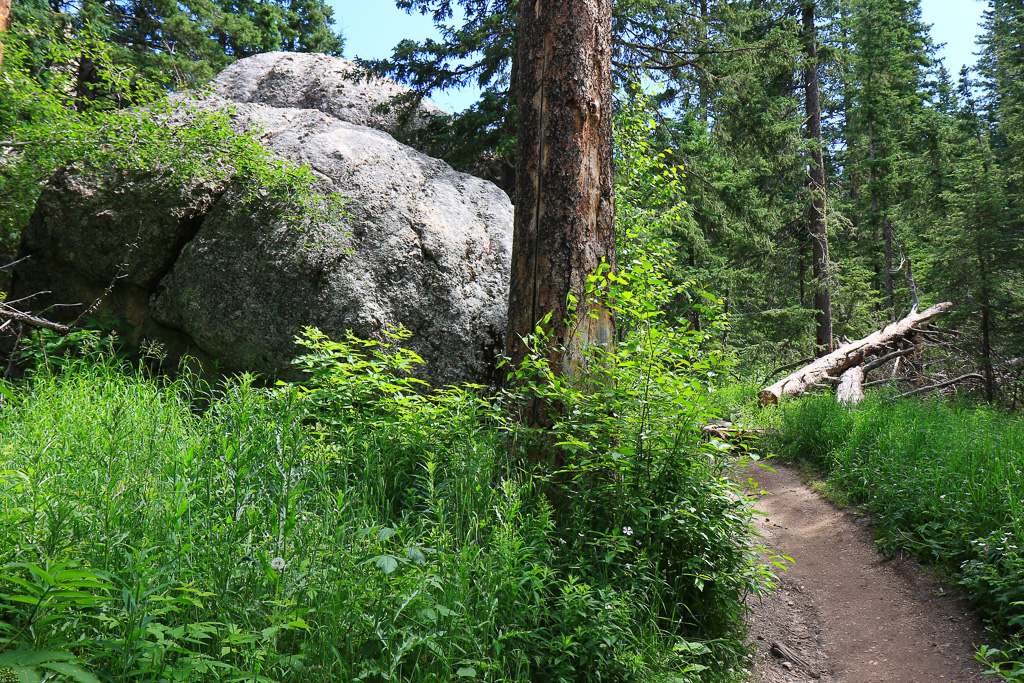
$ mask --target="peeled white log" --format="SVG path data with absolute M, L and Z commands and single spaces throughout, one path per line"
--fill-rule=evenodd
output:
M 949 310 L 953 305 L 946 301 L 921 312 L 913 312 L 901 320 L 890 324 L 862 339 L 845 344 L 834 352 L 818 359 L 762 390 L 759 394 L 759 400 L 762 405 L 777 404 L 781 397 L 801 394 L 811 385 L 820 381 L 826 377 L 837 377 L 850 368 L 861 364 L 867 357 L 879 354 L 895 341 L 903 338 L 928 323 L 934 317 Z
M 836 392 L 836 400 L 842 404 L 857 404 L 865 397 L 864 385 L 865 373 L 863 365 L 857 365 L 846 370 L 840 377 L 840 383 Z

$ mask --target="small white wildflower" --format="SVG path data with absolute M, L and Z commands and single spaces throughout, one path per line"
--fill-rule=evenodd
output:
M 613 608 L 614 607 L 610 604 L 606 604 L 605 607 L 606 610 L 612 610 Z
M 284 559 L 279 557 L 274 557 L 271 561 L 270 565 L 272 569 L 279 572 L 284 570 L 288 566 Z
M 561 545 L 565 545 L 566 543 L 565 539 L 559 538 L 559 542 Z
M 629 526 L 624 526 L 622 529 L 623 534 L 627 536 L 632 536 L 633 534 L 633 529 Z

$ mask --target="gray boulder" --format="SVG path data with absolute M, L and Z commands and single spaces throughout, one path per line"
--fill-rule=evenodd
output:
M 363 337 L 380 338 L 386 327 L 402 325 L 414 334 L 406 344 L 427 360 L 423 376 L 436 385 L 470 381 L 490 383 L 504 334 L 511 247 L 512 207 L 506 195 L 492 183 L 461 173 L 394 140 L 388 133 L 342 121 L 321 111 L 232 102 L 210 95 L 198 107 L 231 111 L 235 126 L 262 129 L 262 140 L 279 158 L 306 163 L 318 177 L 319 191 L 344 197 L 344 211 L 317 225 L 283 219 L 281 208 L 268 196 L 246 204 L 242 185 L 230 179 L 176 189 L 161 174 L 86 174 L 73 167 L 61 170 L 48 184 L 23 235 L 23 251 L 32 257 L 16 271 L 15 296 L 50 290 L 37 303 L 81 301 L 85 305 L 114 283 L 103 306 L 133 325 L 135 341 L 159 340 L 169 352 L 169 363 L 184 354 L 216 362 L 223 371 L 251 370 L 273 376 L 296 376 L 290 361 L 301 351 L 292 341 L 304 326 L 315 326 L 337 339 L 350 329 Z
M 410 89 L 389 79 L 369 78 L 355 78 L 360 72 L 359 64 L 345 59 L 321 54 L 270 52 L 260 54 L 234 62 L 216 77 L 209 85 L 213 93 L 238 103 L 259 103 L 276 107 L 318 110 L 340 120 L 384 131 L 392 135 L 423 125 L 431 117 L 445 117 L 449 114 L 428 100 L 422 100 L 409 121 L 400 122 L 398 109 L 392 106 L 385 110 L 380 106 L 390 102 L 394 97 L 411 93 Z

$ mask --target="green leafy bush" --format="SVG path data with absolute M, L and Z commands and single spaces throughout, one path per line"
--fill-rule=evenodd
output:
M 0 578 L 5 609 L 25 580 L 13 567 L 73 566 L 102 578 L 80 605 L 70 597 L 42 628 L 22 608 L 0 635 L 0 645 L 22 652 L 58 652 L 100 679 L 123 681 L 586 681 L 737 681 L 744 600 L 766 588 L 769 574 L 750 538 L 750 507 L 730 478 L 730 447 L 701 439 L 701 427 L 717 408 L 710 399 L 730 362 L 712 335 L 723 330 L 715 301 L 692 282 L 674 286 L 665 275 L 670 247 L 637 224 L 623 226 L 630 245 L 618 273 L 603 268 L 589 279 L 590 296 L 604 300 L 615 312 L 620 332 L 612 347 L 591 349 L 579 377 L 552 374 L 542 334 L 531 339 L 533 354 L 515 373 L 514 389 L 488 398 L 475 386 L 432 391 L 410 375 L 420 358 L 401 347 L 405 332 L 390 331 L 377 340 L 330 339 L 313 329 L 303 335 L 305 383 L 260 387 L 250 375 L 224 381 L 215 388 L 186 373 L 172 381 L 136 370 L 104 353 L 61 354 L 61 363 L 44 363 L 20 386 L 3 387 L 0 415 L 0 563 L 13 569 Z M 534 395 L 559 408 L 553 430 L 533 431 L 511 419 L 521 401 Z M 696 301 L 709 324 L 699 331 L 665 313 L 668 301 Z M 666 182 L 663 200 L 673 194 L 679 173 L 645 161 L 646 147 L 626 156 L 647 166 L 630 181 L 654 172 Z M 538 447 L 555 455 L 543 463 L 527 457 Z M 646 210 L 627 213 L 641 223 L 656 214 Z
M 169 184 L 240 181 L 251 199 L 266 193 L 280 200 L 282 211 L 293 211 L 315 219 L 339 208 L 341 201 L 315 192 L 316 180 L 309 168 L 278 160 L 252 135 L 234 130 L 227 111 L 203 111 L 197 104 L 203 95 L 199 92 L 170 101 L 163 84 L 147 81 L 129 67 L 118 64 L 112 46 L 86 27 L 75 34 L 58 26 L 18 25 L 3 33 L 3 56 L 0 96 L 0 249 L 10 248 L 27 222 L 44 184 L 60 166 L 77 164 L 99 173 L 131 172 L 161 174 Z M 96 99 L 77 95 L 78 64 L 85 62 L 94 66 L 96 81 L 90 87 L 104 96 Z

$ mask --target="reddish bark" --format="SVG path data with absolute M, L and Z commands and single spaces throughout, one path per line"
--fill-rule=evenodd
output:
M 521 337 L 532 333 L 539 322 L 551 313 L 548 331 L 556 345 L 549 359 L 556 372 L 573 375 L 579 373 L 585 347 L 614 340 L 614 318 L 599 300 L 585 295 L 586 278 L 603 262 L 615 267 L 615 246 L 612 159 L 612 101 L 611 44 L 612 0 L 531 0 L 520 3 L 518 74 L 519 126 L 515 218 L 506 351 L 515 365 L 527 354 Z M 528 424 L 546 424 L 537 404 L 529 408 L 523 420 Z M 577 302 L 578 314 L 572 317 L 569 306 L 570 297 Z
M 11 0 L 0 0 L 0 35 L 11 27 Z M 2 66 L 3 56 L 3 47 L 0 43 L 0 66 Z

